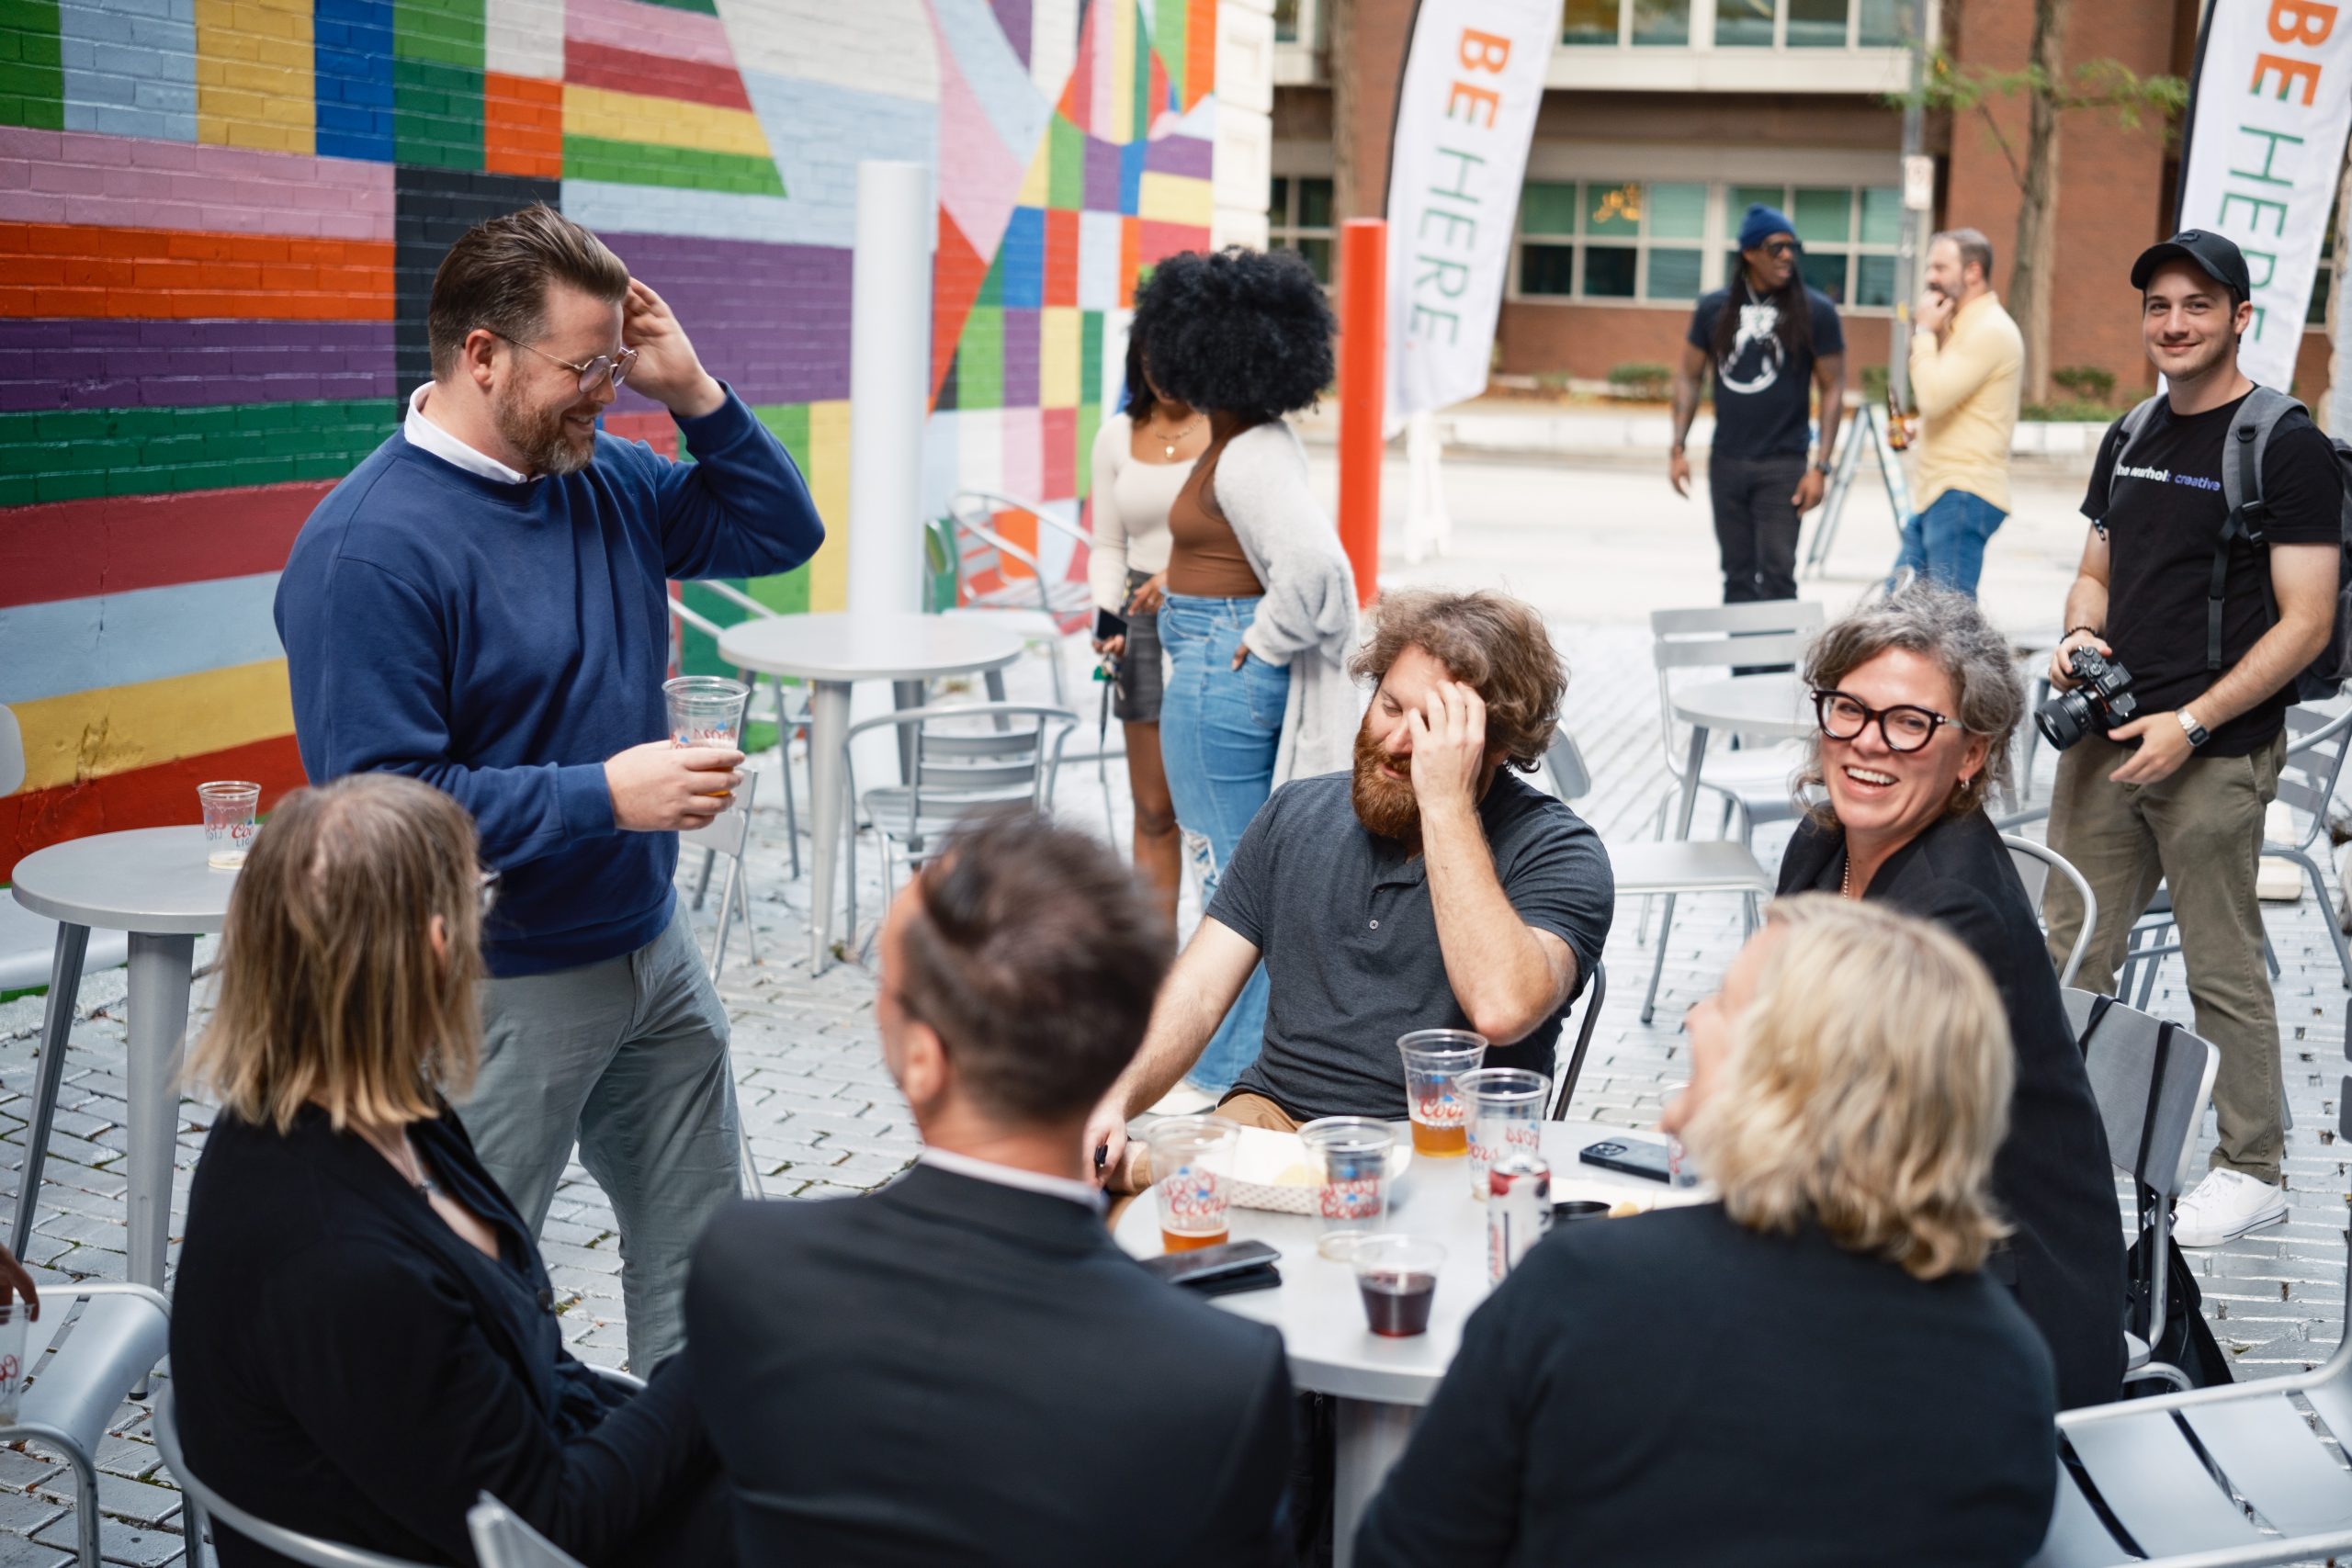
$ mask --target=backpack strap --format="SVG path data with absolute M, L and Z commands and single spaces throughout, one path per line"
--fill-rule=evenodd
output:
M 2144 400 L 2120 416 L 2117 423 L 2118 436 L 2109 465 L 2107 510 L 2111 512 L 2117 474 L 2123 465 L 2125 455 L 2132 442 L 2144 430 L 2162 394 Z M 2102 512 L 2102 527 L 2106 512 Z
M 2226 513 L 2209 579 L 2206 670 L 2212 674 L 2222 671 L 2222 621 L 2229 559 L 2233 540 L 2243 536 L 2258 553 L 2267 547 L 2267 506 L 2261 494 L 2261 476 L 2269 439 L 2283 419 L 2304 411 L 2299 401 L 2272 389 L 2256 385 L 2245 400 L 2226 438 L 2222 478 Z M 2261 574 L 2262 587 L 2272 621 L 2278 619 L 2267 572 Z
M 2090 1043 L 2108 1012 L 2117 1002 L 2117 998 L 2103 994 L 2093 996 L 2090 1014 L 2077 1040 L 2078 1051 L 2086 1057 Z

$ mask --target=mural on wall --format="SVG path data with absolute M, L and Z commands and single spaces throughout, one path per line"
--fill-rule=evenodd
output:
M 589 225 L 675 308 L 704 355 L 801 461 L 833 537 L 808 567 L 747 587 L 777 610 L 831 609 L 844 603 L 850 273 L 855 164 L 874 156 L 933 162 L 939 193 L 929 492 L 975 486 L 1075 508 L 1139 266 L 1209 240 L 1215 0 L 0 0 L 0 697 L 23 729 L 28 777 L 0 806 L 0 874 L 32 848 L 85 832 L 190 818 L 199 780 L 255 777 L 276 793 L 301 779 L 270 602 L 289 542 L 319 496 L 382 439 L 427 369 L 424 320 L 434 265 L 469 223 L 537 198 Z M 625 390 L 606 426 L 675 453 L 668 415 Z M 715 620 L 736 618 L 714 595 L 685 591 Z

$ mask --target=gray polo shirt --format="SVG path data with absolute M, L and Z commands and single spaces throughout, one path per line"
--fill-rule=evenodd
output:
M 1263 1050 L 1234 1086 L 1267 1097 L 1301 1120 L 1343 1113 L 1397 1119 L 1407 1114 L 1398 1036 L 1418 1029 L 1470 1026 L 1446 976 L 1423 858 L 1363 827 L 1352 808 L 1349 772 L 1295 781 L 1275 792 L 1244 833 L 1206 914 L 1261 948 L 1270 987 Z M 1505 769 L 1498 772 L 1477 810 L 1502 889 L 1524 923 L 1557 935 L 1576 954 L 1578 991 L 1601 954 L 1614 911 L 1613 878 L 1600 839 L 1567 806 Z M 1563 1009 L 1513 1045 L 1488 1049 L 1486 1065 L 1552 1070 Z

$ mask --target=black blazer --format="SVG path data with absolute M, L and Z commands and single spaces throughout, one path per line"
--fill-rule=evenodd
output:
M 640 1533 L 713 1484 L 716 1462 L 694 1419 L 682 1367 L 668 1367 L 636 1398 L 597 1377 L 564 1351 L 549 1280 L 532 1242 L 453 1115 L 414 1123 L 410 1136 L 450 1192 L 499 1232 L 503 1259 L 492 1261 L 455 1233 L 383 1157 L 356 1134 L 334 1132 L 323 1111 L 307 1108 L 286 1136 L 220 1111 L 193 1178 L 170 1337 L 179 1427 L 190 1467 L 226 1498 L 271 1522 L 394 1556 L 432 1563 L 474 1563 L 463 1516 L 486 1489 L 571 1554 L 590 1563 L 639 1559 Z M 224 1568 L 288 1562 L 222 1529 L 219 1550 Z
M 2038 1551 L 2053 1505 L 2056 1440 L 2050 1357 L 2009 1295 L 1979 1273 L 1921 1282 L 1888 1261 L 1844 1251 L 1816 1229 L 1773 1236 L 1745 1230 L 1711 1204 L 1565 1226 L 1542 1242 L 1473 1314 L 1444 1382 L 1366 1515 L 1356 1543 L 1359 1568 L 1467 1568 L 1568 1564 L 1767 1568 L 2016 1568 Z
M 695 1401 L 735 1489 L 739 1559 L 759 1568 L 974 1564 L 1208 1568 L 1265 1561 L 1287 1474 L 1293 1416 L 1285 1356 L 1278 1334 L 1154 1280 L 1113 1244 L 1099 1213 L 1066 1199 L 919 1166 L 891 1186 L 862 1198 L 739 1204 L 706 1230 L 690 1269 L 686 1313 Z
M 2000 991 L 2015 1048 L 2015 1080 L 2007 1136 L 1996 1154 L 1992 1178 L 1993 1195 L 2016 1231 L 1987 1269 L 2009 1285 L 2053 1352 L 2062 1409 L 2116 1399 L 2124 1364 L 2125 1274 L 2121 1222 L 2104 1129 L 2041 932 L 2007 848 L 1988 818 L 1979 810 L 1935 824 L 1896 852 L 1881 867 L 1863 897 L 1939 923 L 1984 962 Z M 1843 830 L 1801 824 L 1783 856 L 1779 892 L 1837 887 L 1843 873 Z

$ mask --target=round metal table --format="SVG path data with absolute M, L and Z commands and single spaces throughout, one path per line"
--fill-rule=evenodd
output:
M 1351 1561 L 1355 1530 L 1370 1500 L 1405 1447 L 1420 1408 L 1429 1403 L 1455 1354 L 1465 1320 L 1487 1296 L 1487 1208 L 1470 1196 L 1466 1161 L 1417 1156 L 1393 1189 L 1389 1228 L 1435 1239 L 1447 1248 L 1427 1333 L 1406 1339 L 1384 1338 L 1370 1332 L 1352 1271 L 1316 1251 L 1321 1224 L 1312 1217 L 1237 1207 L 1230 1210 L 1232 1240 L 1259 1239 L 1278 1249 L 1283 1283 L 1277 1289 L 1211 1298 L 1220 1309 L 1271 1325 L 1282 1332 L 1295 1386 L 1335 1397 L 1335 1563 L 1343 1568 Z M 1668 1192 L 1660 1183 L 1582 1164 L 1577 1153 L 1600 1139 L 1641 1136 L 1595 1122 L 1566 1121 L 1543 1123 L 1543 1149 L 1552 1168 L 1554 1199 L 1624 1194 L 1657 1199 Z M 1156 1195 L 1148 1191 L 1127 1205 L 1114 1234 L 1120 1246 L 1135 1257 L 1162 1252 Z
M 1690 733 L 1675 837 L 1688 839 L 1711 731 L 1719 730 L 1781 739 L 1808 734 L 1815 725 L 1807 694 L 1794 673 L 1781 672 L 1736 676 L 1694 683 L 1675 691 L 1670 697 L 1674 717 L 1690 726 Z
M 209 868 L 200 825 L 135 829 L 90 836 L 43 848 L 16 863 L 13 895 L 25 908 L 59 922 L 41 1043 L 40 1075 L 13 1235 L 14 1249 L 21 1256 L 28 1248 L 89 930 L 94 927 L 129 932 L 127 1224 L 129 1235 L 128 1278 L 136 1283 L 163 1288 L 175 1154 L 182 1045 L 190 1001 L 195 937 L 221 931 L 238 873 Z
M 984 673 L 991 700 L 1003 700 L 1002 670 L 1022 657 L 1025 645 L 1021 634 L 972 617 L 834 612 L 751 619 L 726 629 L 718 639 L 719 657 L 729 664 L 752 672 L 805 679 L 810 685 L 811 915 L 812 970 L 825 967 L 831 948 L 838 868 L 845 811 L 842 745 L 850 720 L 852 685 L 860 681 L 889 680 L 899 710 L 922 705 L 925 683 L 935 677 Z

